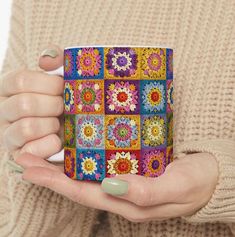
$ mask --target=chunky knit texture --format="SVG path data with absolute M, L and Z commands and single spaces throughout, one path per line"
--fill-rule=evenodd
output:
M 62 47 L 76 45 L 106 44 L 165 45 L 174 48 L 174 142 L 176 154 L 180 159 L 185 154 L 193 152 L 208 152 L 213 154 L 219 163 L 219 180 L 213 195 L 207 205 L 192 216 L 177 218 L 162 222 L 132 223 L 117 215 L 100 211 L 82 206 L 69 200 L 64 197 L 45 188 L 19 181 L 18 175 L 10 170 L 5 161 L 13 157 L 2 148 L 0 163 L 0 237 L 30 237 L 34 236 L 65 237 L 112 236 L 116 237 L 145 236 L 168 237 L 172 236 L 183 237 L 226 237 L 235 236 L 235 154 L 235 2 L 231 0 L 173 0 L 99 0 L 95 1 L 75 0 L 68 1 L 60 0 L 14 0 L 9 43 L 1 76 L 10 71 L 23 67 L 38 70 L 37 62 L 40 52 L 50 43 L 54 43 Z

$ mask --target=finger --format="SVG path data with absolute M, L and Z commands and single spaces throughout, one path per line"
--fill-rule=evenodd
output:
M 58 68 L 63 65 L 63 52 L 58 46 L 54 45 L 50 45 L 44 50 L 43 50 L 39 59 L 39 67 L 46 71 L 49 71 L 54 70 Z
M 32 71 L 24 69 L 22 69 L 16 72 L 11 72 L 5 76 L 3 77 L 0 88 L 0 95 L 3 96 L 9 96 L 21 93 L 31 92 L 36 93 L 51 95 L 62 95 L 63 93 L 63 87 L 64 85 L 63 78 L 59 76 L 53 75 L 49 75 L 43 72 Z
M 63 113 L 64 104 L 63 106 L 63 98 L 60 96 L 53 96 L 37 94 L 28 93 L 25 93 L 21 94 L 15 95 L 9 98 L 2 103 L 0 105 L 0 110 L 1 120 L 5 120 L 11 122 L 13 122 L 21 118 L 28 117 L 38 116 L 42 117 L 55 116 L 57 117 Z
M 102 182 L 102 187 L 105 192 L 109 192 L 106 187 L 110 187 L 111 189 L 116 188 L 119 184 L 116 180 L 121 180 L 127 182 L 128 186 L 127 194 L 121 195 L 115 197 L 122 199 L 127 200 L 139 206 L 143 206 L 144 207 L 162 204 L 169 203 L 174 203 L 176 198 L 179 192 L 179 183 L 170 175 L 164 174 L 156 178 L 147 177 L 136 175 L 127 174 L 125 175 L 119 175 L 114 178 L 105 178 Z
M 44 118 L 36 117 L 32 117 L 34 118 L 25 118 L 18 120 L 10 125 L 5 131 L 4 133 L 3 142 L 6 147 L 10 150 L 14 150 L 33 140 L 38 139 L 45 136 L 51 134 L 56 133 L 58 132 L 60 128 L 60 124 L 58 118 L 54 117 Z
M 46 187 L 69 198 L 74 201 L 82 205 L 97 209 L 103 210 L 118 214 L 123 216 L 129 220 L 135 222 L 141 222 L 155 219 L 156 220 L 161 220 L 168 219 L 172 217 L 176 217 L 181 215 L 188 209 L 189 205 L 173 204 L 167 204 L 154 207 L 140 207 L 133 204 L 125 200 L 118 199 L 114 197 L 108 195 L 101 191 L 99 183 L 90 181 L 76 181 L 69 178 L 64 174 L 48 167 L 43 167 L 32 166 L 25 170 L 23 174 L 23 179 L 27 180 L 38 185 Z
M 63 172 L 64 168 L 63 166 L 58 166 L 48 162 L 43 159 L 39 156 L 34 155 L 29 153 L 21 153 L 15 160 L 15 162 L 21 166 L 26 169 L 27 168 L 38 166 L 36 167 L 42 167 L 46 168 L 59 172 Z
M 26 143 L 23 147 L 19 149 L 14 152 L 14 158 L 18 157 L 20 155 L 24 152 L 27 152 L 40 157 L 44 159 L 46 159 L 51 156 L 59 152 L 62 148 L 62 142 L 58 135 L 54 134 L 50 134 L 46 136 L 36 140 Z

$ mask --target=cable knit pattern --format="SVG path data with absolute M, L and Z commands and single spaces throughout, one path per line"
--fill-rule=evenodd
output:
M 117 215 L 83 207 L 47 189 L 18 181 L 18 175 L 10 171 L 6 164 L 6 160 L 13 158 L 1 147 L 0 172 L 0 237 L 21 237 L 43 236 L 50 237 L 79 236 L 86 237 L 91 236 L 136 237 L 168 237 L 172 236 L 187 237 L 235 237 L 235 151 L 235 4 L 234 0 L 173 0 L 99 0 L 95 1 L 75 0 L 68 1 L 58 0 L 14 0 L 13 4 L 9 45 L 2 70 L 1 77 L 5 74 L 20 67 L 27 67 L 31 69 L 39 69 L 37 65 L 39 53 L 50 43 L 54 43 L 62 47 L 77 45 L 105 44 L 164 45 L 174 48 L 174 147 L 179 160 L 182 153 L 201 152 L 208 152 L 214 155 L 219 165 L 219 179 L 214 193 L 207 205 L 191 216 L 172 219 L 162 222 L 132 223 Z

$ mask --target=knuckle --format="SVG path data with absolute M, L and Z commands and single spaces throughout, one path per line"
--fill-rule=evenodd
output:
M 20 95 L 19 95 L 17 99 L 18 99 L 17 101 L 19 110 L 19 114 L 22 116 L 31 114 L 33 109 L 33 107 L 34 109 L 36 104 L 34 98 L 29 94 L 22 94 Z
M 59 150 L 61 148 L 62 144 L 61 140 L 60 139 L 56 134 L 52 134 L 50 139 L 55 150 Z
M 32 137 L 33 134 L 35 130 L 34 127 L 35 127 L 35 123 L 30 119 L 22 119 L 19 123 L 19 131 L 24 140 L 27 140 Z
M 49 173 L 47 177 L 44 181 L 43 186 L 47 187 L 51 189 L 53 189 L 55 186 L 55 182 L 56 178 L 55 175 L 56 177 L 56 172 L 53 171 L 49 172 Z
M 20 69 L 20 70 L 16 72 L 15 77 L 15 84 L 16 90 L 20 92 L 24 91 L 26 87 L 27 71 L 26 69 Z
M 148 185 L 142 185 L 140 189 L 138 191 L 138 195 L 136 195 L 136 200 L 133 202 L 139 206 L 148 206 L 152 204 L 153 202 L 153 194 L 152 189 L 151 187 L 150 189 Z M 149 182 L 150 182 L 150 180 L 146 181 Z
M 59 115 L 63 113 L 64 107 L 64 102 L 62 97 L 60 96 L 58 96 L 56 101 L 57 115 Z

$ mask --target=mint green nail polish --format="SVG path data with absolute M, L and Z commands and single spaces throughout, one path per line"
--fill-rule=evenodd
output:
M 128 189 L 128 182 L 126 182 L 126 181 L 114 178 L 105 178 L 102 182 L 101 186 L 104 192 L 105 192 L 112 195 L 123 195 L 127 193 Z
M 42 51 L 41 56 L 48 56 L 54 58 L 58 56 L 59 54 L 57 50 L 55 49 L 46 49 Z
M 9 160 L 7 162 L 8 166 L 9 164 L 10 169 L 11 169 L 16 172 L 22 173 L 24 169 L 22 168 L 24 167 L 22 167 L 14 162 L 15 161 Z

